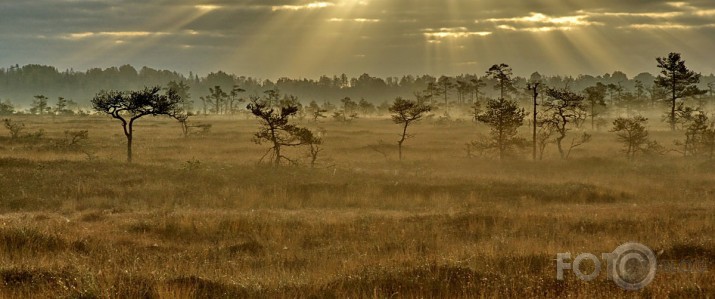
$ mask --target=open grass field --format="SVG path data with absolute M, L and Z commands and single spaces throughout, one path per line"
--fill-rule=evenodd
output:
M 501 163 L 490 156 L 466 157 L 465 144 L 488 130 L 469 121 L 422 122 L 409 129 L 416 136 L 405 143 L 404 161 L 398 162 L 395 142 L 400 128 L 388 119 L 359 119 L 348 124 L 327 120 L 316 123 L 305 121 L 304 126 L 324 130 L 324 149 L 314 170 L 308 166 L 275 168 L 256 164 L 267 148 L 250 141 L 258 121 L 241 118 L 195 118 L 195 122 L 213 124 L 210 133 L 183 138 L 178 123 L 168 118 L 142 118 L 135 127 L 134 165 L 125 164 L 125 140 L 118 122 L 107 117 L 13 117 L 25 123 L 27 134 L 44 128 L 43 138 L 11 140 L 6 131 L 0 132 L 0 298 L 60 297 L 65 298 L 384 298 L 569 297 L 575 298 L 650 297 L 715 297 L 715 163 L 683 158 L 674 153 L 627 162 L 613 134 L 604 129 L 593 133 L 593 141 L 575 149 L 568 160 L 560 160 L 553 144 L 548 147 L 543 161 L 530 161 L 530 152 Z M 602 273 L 591 282 L 581 281 L 569 270 L 562 282 L 556 279 L 556 253 L 592 253 L 599 257 L 630 240 L 652 247 L 659 260 L 695 260 L 707 263 L 707 271 L 659 271 L 651 284 L 639 291 L 624 291 Z M 58 146 L 65 130 L 89 130 L 89 139 L 78 148 Z M 654 118 L 650 135 L 668 148 L 683 132 L 670 132 Z M 589 274 L 594 264 L 583 263 L 582 268 Z M 304 157 L 302 150 L 287 153 L 293 157 Z

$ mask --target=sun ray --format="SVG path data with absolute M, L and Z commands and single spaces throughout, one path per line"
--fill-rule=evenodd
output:
M 217 5 L 199 5 L 195 6 L 178 6 L 169 10 L 161 17 L 150 23 L 139 26 L 141 31 L 92 32 L 82 32 L 72 33 L 62 38 L 78 41 L 84 40 L 87 45 L 83 50 L 65 58 L 68 64 L 72 65 L 77 61 L 83 61 L 87 64 L 108 64 L 127 63 L 138 53 L 145 49 L 158 48 L 166 37 L 181 34 L 178 30 L 197 19 L 219 8 Z M 106 61 L 109 52 L 113 53 L 110 61 Z

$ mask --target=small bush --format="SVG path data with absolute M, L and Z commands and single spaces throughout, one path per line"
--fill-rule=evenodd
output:
M 11 138 L 13 139 L 17 139 L 20 135 L 20 133 L 24 130 L 25 126 L 26 125 L 22 122 L 16 122 L 9 119 L 4 119 L 3 121 L 5 128 L 9 130 Z

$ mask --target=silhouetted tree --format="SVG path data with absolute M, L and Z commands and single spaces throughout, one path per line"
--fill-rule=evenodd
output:
M 342 109 L 344 110 L 345 115 L 351 115 L 355 113 L 358 108 L 358 104 L 349 97 L 346 97 L 340 100 L 343 105 Z
M 432 110 L 432 107 L 420 101 L 416 101 L 408 100 L 398 97 L 389 108 L 389 110 L 392 114 L 392 119 L 394 123 L 402 125 L 402 132 L 398 141 L 398 147 L 399 159 L 402 160 L 402 146 L 405 140 L 411 137 L 407 132 L 409 125 L 416 121 L 418 121 L 428 112 Z
M 186 82 L 182 81 L 177 82 L 172 80 L 167 83 L 167 89 L 173 89 L 176 93 L 181 99 L 181 103 L 179 105 L 183 111 L 187 113 L 192 112 L 194 108 L 193 105 L 195 103 L 191 99 L 190 90 L 191 88 Z
M 297 106 L 291 105 L 277 107 L 269 105 L 270 98 L 264 99 L 256 97 L 252 97 L 247 107 L 248 110 L 260 120 L 261 126 L 260 130 L 254 134 L 253 141 L 257 144 L 261 144 L 264 142 L 270 142 L 271 146 L 266 153 L 260 160 L 261 161 L 269 154 L 271 154 L 271 161 L 274 166 L 280 166 L 282 160 L 295 164 L 295 161 L 285 156 L 282 151 L 283 147 L 292 147 L 314 143 L 316 140 L 311 131 L 305 128 L 299 127 L 290 123 L 290 118 L 300 111 Z
M 3 123 L 5 127 L 9 132 L 11 137 L 11 139 L 17 139 L 20 135 L 20 134 L 25 127 L 25 125 L 23 122 L 19 122 L 13 121 L 10 119 L 5 119 L 4 118 Z
M 647 91 L 649 96 L 648 97 L 650 101 L 650 106 L 653 107 L 655 106 L 657 102 L 665 100 L 667 98 L 668 94 L 667 90 L 666 90 L 662 87 L 661 87 L 656 84 L 652 84 L 650 88 Z
M 189 122 L 189 118 L 194 115 L 192 114 L 194 113 L 184 111 L 172 114 L 172 117 L 176 119 L 180 124 L 182 129 L 182 134 L 186 139 L 190 134 L 190 132 L 191 126 Z
M 12 115 L 15 111 L 14 105 L 8 100 L 6 100 L 1 102 L 0 103 L 0 115 Z
M 594 129 L 595 118 L 599 115 L 605 111 L 606 106 L 605 99 L 607 90 L 607 86 L 599 82 L 593 86 L 587 87 L 584 91 L 586 95 L 585 99 L 589 107 L 588 106 L 589 111 L 588 115 L 590 119 L 591 125 L 591 129 Z
M 363 98 L 358 102 L 358 106 L 361 113 L 365 116 L 372 114 L 375 112 L 375 107 L 374 105 Z
M 228 97 L 228 94 L 222 90 L 221 86 L 217 85 L 212 88 L 209 88 L 210 94 L 206 96 L 206 100 L 208 104 L 213 106 L 212 112 L 216 114 L 221 114 L 222 108 L 224 104 Z
M 685 133 L 686 138 L 684 142 L 676 142 L 676 145 L 681 145 L 684 147 L 683 151 L 683 155 L 696 157 L 698 156 L 707 155 L 709 159 L 713 159 L 713 154 L 715 151 L 715 126 L 709 119 L 705 113 L 699 112 L 694 113 L 688 122 Z
M 669 95 L 669 102 L 671 109 L 669 116 L 669 122 L 671 126 L 671 130 L 675 130 L 676 120 L 676 112 L 677 100 L 688 97 L 704 93 L 697 88 L 696 84 L 700 82 L 700 74 L 696 73 L 685 66 L 685 61 L 681 59 L 680 53 L 671 53 L 666 57 L 657 57 L 658 66 L 661 70 L 655 81 L 655 84 L 667 90 Z
M 469 82 L 461 80 L 458 80 L 456 84 L 456 89 L 458 93 L 458 98 L 457 103 L 461 104 L 465 102 L 465 95 L 469 93 L 471 93 L 471 86 Z
M 425 98 L 433 103 L 434 103 L 434 99 L 435 97 L 440 95 L 440 89 L 436 82 L 429 82 L 427 85 L 426 89 L 424 90 L 423 94 Z
M 313 121 L 317 121 L 319 117 L 320 118 L 324 118 L 328 117 L 324 114 L 329 112 L 325 109 L 319 106 L 315 101 L 311 101 L 307 107 L 307 111 L 310 116 L 313 120 Z
M 615 84 L 611 83 L 607 85 L 606 86 L 608 93 L 609 91 L 610 104 L 613 105 L 619 104 L 621 102 L 622 96 L 624 89 L 621 84 L 621 82 L 618 82 L 618 84 Z
M 227 111 L 232 114 L 236 113 L 235 112 L 235 104 L 244 102 L 245 100 L 244 99 L 239 97 L 239 94 L 245 92 L 245 89 L 243 89 L 236 85 L 234 85 L 230 92 L 228 97 L 226 111 Z
M 333 118 L 339 121 L 348 122 L 358 117 L 356 112 L 358 108 L 358 104 L 349 97 L 346 97 L 340 100 L 342 104 L 342 109 L 334 111 Z
M 279 89 L 275 88 L 271 88 L 273 89 L 265 90 L 264 93 L 264 101 L 265 101 L 267 105 L 273 106 L 278 105 L 278 101 L 280 100 L 280 93 Z
M 499 154 L 500 160 L 503 160 L 508 153 L 512 151 L 515 147 L 519 147 L 525 145 L 525 139 L 517 137 L 518 130 L 523 124 L 523 120 L 526 114 L 523 108 L 519 108 L 516 102 L 500 98 L 501 99 L 487 101 L 485 112 L 477 116 L 478 121 L 482 122 L 490 126 L 490 139 L 485 145 L 489 148 L 496 148 Z
M 557 134 L 555 141 L 556 141 L 559 152 L 562 159 L 568 158 L 571 150 L 576 147 L 590 140 L 590 135 L 585 133 L 578 139 L 573 139 L 568 152 L 564 150 L 562 142 L 570 129 L 571 125 L 576 123 L 580 120 L 585 119 L 585 114 L 583 106 L 584 97 L 568 90 L 561 90 L 550 88 L 545 91 L 549 98 L 543 104 L 545 117 L 541 125 L 552 126 Z
M 470 80 L 471 85 L 472 97 L 473 102 L 474 101 L 479 101 L 481 96 L 484 94 L 482 90 L 482 88 L 487 85 L 486 84 L 482 79 L 478 78 L 474 78 Z
M 137 91 L 100 91 L 92 100 L 92 104 L 94 109 L 99 112 L 108 114 L 114 118 L 121 121 L 124 133 L 127 140 L 127 162 L 132 163 L 132 157 L 133 126 L 135 121 L 144 116 L 149 115 L 153 116 L 162 115 L 172 115 L 178 112 L 181 99 L 173 89 L 168 89 L 165 94 L 160 94 L 161 87 L 152 87 Z
M 527 90 L 532 92 L 533 105 L 532 122 L 532 144 L 533 150 L 532 155 L 532 159 L 536 161 L 537 147 L 537 123 L 538 109 L 537 111 L 538 104 L 537 100 L 539 95 L 539 87 L 541 83 L 538 81 L 534 81 L 527 84 Z
M 48 99 L 46 96 L 42 95 L 36 95 L 31 106 L 30 112 L 33 114 L 37 114 L 42 115 L 47 112 L 48 112 L 49 108 L 48 103 Z
M 57 104 L 56 102 L 55 107 L 53 110 L 53 114 L 58 115 L 70 115 L 74 114 L 74 111 L 69 107 L 76 104 L 74 101 L 68 100 L 63 97 L 58 97 Z
M 536 137 L 538 149 L 538 153 L 539 160 L 543 160 L 543 155 L 548 144 L 555 142 L 553 136 L 556 132 L 555 127 L 551 125 L 541 125 L 538 129 Z
M 619 117 L 613 121 L 613 126 L 610 131 L 616 133 L 618 141 L 624 144 L 623 151 L 628 159 L 632 161 L 639 152 L 648 152 L 658 147 L 657 143 L 648 139 L 648 132 L 645 126 L 647 119 L 641 116 L 633 116 L 635 117 L 627 118 Z
M 495 79 L 499 82 L 494 88 L 500 90 L 500 98 L 504 98 L 506 95 L 506 93 L 514 90 L 512 75 L 512 70 L 510 66 L 506 64 L 502 63 L 497 65 L 496 64 L 489 68 L 489 69 L 486 73 L 488 77 Z
M 437 95 L 443 96 L 445 106 L 447 103 L 448 105 L 449 91 L 455 87 L 454 82 L 453 84 L 452 79 L 446 76 L 441 76 L 436 83 L 438 92 Z
M 310 159 L 310 164 L 311 168 L 314 168 L 316 164 L 319 154 L 324 151 L 323 150 L 322 146 L 323 142 L 322 138 L 315 136 L 311 134 L 307 140 L 306 142 L 309 147 L 308 148 L 308 156 Z

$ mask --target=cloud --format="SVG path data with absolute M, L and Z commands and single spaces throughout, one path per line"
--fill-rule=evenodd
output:
M 286 5 L 272 6 L 272 11 L 284 11 L 282 10 L 293 11 L 305 10 L 316 9 L 326 8 L 330 7 L 335 6 L 335 4 L 331 2 L 312 2 L 307 4 L 301 5 Z
M 431 29 L 433 28 L 424 29 L 422 34 L 429 40 L 434 40 L 448 38 L 455 38 L 478 37 L 482 37 L 487 36 L 492 34 L 492 32 L 486 31 L 471 31 L 464 27 L 457 27 L 453 28 L 447 28 Z
M 368 23 L 376 23 L 381 21 L 380 19 L 360 18 L 353 18 L 349 19 L 339 18 L 331 18 L 327 21 L 332 22 L 349 22 Z
M 93 67 L 95 63 L 146 63 L 165 68 L 206 72 L 218 68 L 257 76 L 307 76 L 334 71 L 385 74 L 446 72 L 469 72 L 496 61 L 505 61 L 529 70 L 586 72 L 617 68 L 647 70 L 653 66 L 652 56 L 674 51 L 682 51 L 689 61 L 706 66 L 712 65 L 710 57 L 715 47 L 715 0 L 567 0 L 519 1 L 488 0 L 470 1 L 426 1 L 402 0 L 379 1 L 347 0 L 50 0 L 13 1 L 0 1 L 0 66 L 18 63 L 43 63 L 76 68 Z M 293 69 L 285 65 L 304 59 L 298 55 L 319 55 L 320 48 L 331 48 L 337 58 Z M 588 63 L 599 46 L 613 64 Z M 103 51 L 93 51 L 93 60 L 83 56 L 75 59 L 67 58 L 100 46 Z M 425 47 L 425 43 L 440 44 L 456 51 L 441 51 L 432 47 Z M 123 47 L 103 47 L 117 41 L 124 42 Z M 544 64 L 554 58 L 562 62 Z M 466 61 L 479 63 L 469 65 L 459 64 Z
M 218 9 L 223 8 L 221 7 L 223 6 L 206 4 L 207 5 L 195 5 L 194 7 L 204 12 L 209 12 Z
M 70 40 L 78 40 L 96 37 L 126 38 L 148 37 L 153 36 L 167 35 L 169 33 L 160 32 L 134 31 L 120 31 L 116 32 L 88 32 L 72 33 L 65 35 L 59 37 Z
M 667 30 L 671 29 L 676 30 L 688 30 L 704 28 L 715 28 L 715 24 L 694 25 L 690 25 L 673 23 L 660 23 L 656 24 L 633 24 L 625 26 L 619 28 L 638 29 L 643 29 L 650 30 L 652 29 Z
M 490 22 L 496 25 L 498 29 L 510 30 L 515 31 L 543 32 L 562 30 L 571 30 L 575 28 L 593 25 L 602 25 L 602 23 L 594 22 L 588 20 L 589 16 L 585 14 L 566 16 L 560 16 L 556 17 L 543 14 L 544 13 L 531 12 L 528 16 L 524 16 L 507 18 L 490 18 L 483 21 L 476 21 L 477 23 L 484 22 Z

